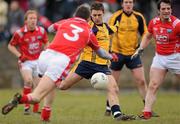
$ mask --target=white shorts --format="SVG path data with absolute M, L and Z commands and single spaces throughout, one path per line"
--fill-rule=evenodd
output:
M 172 73 L 176 74 L 180 74 L 180 53 L 176 53 L 169 55 L 164 56 L 166 55 L 160 55 L 156 53 L 156 54 L 153 59 L 153 61 L 151 67 L 159 68 L 161 69 L 165 69 L 171 72 Z
M 38 75 L 37 69 L 38 61 L 39 60 L 29 60 L 22 63 L 21 61 L 19 64 L 21 70 L 30 70 L 32 73 L 33 77 L 37 77 Z
M 65 74 L 65 77 L 69 70 L 68 66 L 69 68 L 70 62 L 70 58 L 64 54 L 48 49 L 44 51 L 40 54 L 40 55 L 38 63 L 38 74 L 42 75 L 46 75 L 47 76 L 53 80 L 55 82 L 61 79 Z

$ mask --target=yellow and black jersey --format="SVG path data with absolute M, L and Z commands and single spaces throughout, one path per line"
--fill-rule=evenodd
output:
M 130 14 L 129 15 L 124 12 L 122 11 L 124 10 L 120 10 L 116 12 L 111 16 L 111 17 L 109 21 L 109 25 L 113 26 L 114 25 L 119 24 L 117 32 L 112 35 L 112 47 L 111 51 L 115 52 L 116 53 L 120 53 L 124 55 L 132 55 L 135 51 L 138 46 L 138 34 L 142 35 L 147 32 L 147 28 L 145 20 L 142 14 L 138 12 L 134 11 Z
M 101 48 L 105 49 L 108 53 L 109 52 L 110 46 L 110 37 L 109 35 L 117 31 L 117 27 L 115 26 L 109 26 L 105 23 L 99 24 L 101 25 L 97 25 L 92 21 L 89 22 L 89 23 L 93 32 L 95 35 Z M 109 61 L 101 58 L 88 46 L 86 47 L 85 47 L 81 55 L 81 60 L 83 60 L 95 63 L 97 64 L 106 65 L 110 62 Z

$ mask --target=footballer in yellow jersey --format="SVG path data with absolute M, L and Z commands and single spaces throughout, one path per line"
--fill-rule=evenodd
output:
M 139 43 L 138 42 L 139 35 L 143 36 L 147 31 L 147 28 L 145 20 L 142 14 L 138 12 L 134 11 L 131 12 L 133 13 L 128 14 L 122 10 L 118 10 L 120 11 L 115 12 L 110 19 L 109 22 L 110 25 L 115 25 L 118 21 L 119 25 L 118 30 L 114 35 L 112 38 L 112 48 L 111 50 L 116 53 L 120 53 L 124 55 L 130 55 L 134 54 L 134 53 L 137 48 Z
M 91 27 L 92 31 L 95 35 L 98 41 L 98 43 L 101 47 L 102 48 L 108 52 L 110 51 L 110 46 L 111 48 L 110 41 L 110 35 L 115 32 L 117 31 L 117 26 L 109 26 L 109 25 L 105 23 L 97 24 L 91 19 L 89 22 L 89 24 Z M 86 46 L 81 54 L 80 59 L 75 64 L 71 71 L 72 72 L 74 72 L 76 69 L 78 65 L 81 61 L 85 61 L 96 64 L 104 66 L 105 64 L 105 67 L 110 64 L 110 61 L 102 58 L 97 55 L 95 51 L 93 51 L 91 47 L 87 46 Z M 90 77 L 92 76 L 87 76 Z
M 124 64 L 130 69 L 141 67 L 142 65 L 140 58 L 141 57 L 134 58 L 136 59 L 131 60 L 131 55 L 133 55 L 137 48 L 139 43 L 138 44 L 139 35 L 143 36 L 147 31 L 147 28 L 145 20 L 143 16 L 139 12 L 133 11 L 130 13 L 128 13 L 123 10 L 118 10 L 120 11 L 115 12 L 110 19 L 109 22 L 110 25 L 114 25 L 118 22 L 119 23 L 118 30 L 112 37 L 112 47 L 111 51 L 118 54 L 119 58 L 119 62 L 115 62 L 111 63 L 111 69 L 114 70 L 120 70 L 122 69 Z M 124 0 L 125 2 L 128 1 L 134 1 L 132 0 Z
M 94 53 L 90 47 L 86 47 L 81 55 L 80 60 L 81 60 L 74 72 L 68 75 L 64 82 L 61 82 L 61 89 L 65 89 L 63 90 L 70 88 L 71 86 L 79 81 L 84 78 L 86 79 L 90 79 L 94 73 L 101 72 L 107 75 L 108 77 L 109 83 L 107 89 L 108 98 L 109 104 L 110 105 L 108 109 L 110 111 L 112 111 L 112 114 L 115 119 L 120 120 L 128 120 L 131 116 L 126 115 L 122 114 L 121 109 L 120 111 L 119 103 L 118 92 L 116 88 L 117 86 L 117 84 L 113 76 L 112 75 L 110 70 L 108 66 L 108 61 L 99 57 L 99 56 Z M 117 30 L 117 27 L 115 26 L 109 26 L 105 23 L 103 23 L 103 19 L 104 9 L 103 4 L 99 2 L 94 2 L 91 6 L 91 20 L 89 23 L 92 29 L 92 32 L 95 34 L 99 44 L 101 47 L 109 52 L 110 40 L 109 35 Z
M 113 70 L 118 71 L 122 69 L 125 64 L 126 66 L 126 67 L 132 70 L 136 68 L 142 67 L 142 63 L 140 57 L 139 57 L 132 59 L 131 60 L 131 55 L 133 55 L 138 47 L 139 42 L 138 44 L 139 35 L 143 36 L 146 32 L 147 34 L 147 29 L 146 22 L 142 14 L 133 10 L 134 2 L 134 0 L 122 0 L 122 10 L 120 10 L 114 13 L 111 17 L 109 21 L 109 25 L 114 25 L 118 22 L 119 23 L 117 32 L 112 36 L 112 47 L 111 51 L 115 53 L 119 56 L 119 61 L 117 62 L 112 62 L 110 68 Z
M 99 24 L 95 24 L 92 19 L 89 23 L 92 29 L 92 31 L 96 36 L 97 39 L 100 46 L 107 51 L 109 51 L 110 47 L 110 37 L 109 35 L 115 32 L 116 32 L 117 28 L 116 26 L 109 26 L 105 23 Z M 92 48 L 88 46 L 89 47 L 85 47 L 81 55 L 81 60 L 83 60 L 95 63 L 97 64 L 106 65 L 110 62 L 109 61 L 99 57 L 92 49 Z

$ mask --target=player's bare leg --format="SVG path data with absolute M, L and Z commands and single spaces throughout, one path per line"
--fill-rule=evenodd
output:
M 144 71 L 143 67 L 138 68 L 134 69 L 132 71 L 133 76 L 135 79 L 138 89 L 142 99 L 143 99 L 143 103 L 145 104 L 145 100 L 147 89 L 147 84 L 145 78 Z M 152 112 L 152 117 L 159 117 L 159 115 L 153 111 Z
M 126 115 L 121 112 L 119 104 L 119 100 L 118 96 L 119 92 L 119 89 L 115 80 L 113 76 L 111 75 L 107 75 L 108 77 L 109 82 L 107 88 L 107 95 L 110 107 L 111 107 L 112 114 L 114 118 L 115 119 L 119 121 L 120 120 L 134 120 L 133 116 L 131 115 Z
M 156 97 L 157 91 L 159 87 L 162 83 L 164 79 L 167 72 L 166 70 L 154 68 L 151 68 L 150 73 L 150 82 L 148 87 L 147 94 L 145 100 L 145 106 L 143 112 L 143 117 L 144 119 L 148 119 L 151 118 L 152 114 L 152 107 L 156 99 Z
M 106 102 L 106 107 L 105 116 L 111 116 L 111 107 L 108 100 Z M 112 74 L 115 79 L 116 83 L 117 82 L 119 81 L 120 71 L 116 71 L 112 70 Z M 117 84 L 116 87 L 117 91 L 119 91 L 119 88 Z
M 22 76 L 24 82 L 23 95 L 26 95 L 32 92 L 33 81 L 32 72 L 31 70 L 25 69 L 20 69 L 20 72 Z M 25 115 L 29 115 L 30 113 L 30 104 L 25 104 L 24 109 L 24 113 Z
M 111 113 L 111 109 L 113 105 L 117 106 L 118 107 L 116 108 L 119 109 L 121 108 L 118 108 L 119 106 L 119 98 L 118 97 L 119 89 L 117 85 L 115 80 L 112 75 L 108 75 L 108 78 L 109 82 L 107 88 L 107 97 L 109 106 L 108 111 L 110 108 L 110 115 Z M 121 114 L 120 110 L 118 110 L 117 111 L 117 112 L 114 111 L 114 114 L 112 113 L 113 116 L 116 117 L 116 114 L 120 114 Z
M 53 80 L 47 76 L 45 76 L 47 75 L 43 76 L 38 85 L 35 89 L 31 94 L 29 94 L 27 95 L 31 97 L 31 100 L 27 101 L 30 103 L 39 103 L 47 94 L 48 96 L 48 92 L 49 94 L 56 86 Z
M 120 73 L 119 69 L 118 71 L 112 70 L 112 74 L 116 81 L 117 82 L 119 82 Z
M 145 78 L 144 71 L 143 67 L 139 67 L 141 68 L 136 68 L 132 70 L 131 71 L 134 78 L 137 86 L 140 94 L 143 100 L 145 100 L 146 93 L 147 89 L 147 84 Z
M 61 83 L 58 83 L 61 85 L 57 86 L 57 87 L 62 90 L 66 90 L 70 88 L 72 86 L 78 82 L 82 79 L 82 77 L 75 73 L 69 73 L 67 77 L 66 76 L 65 80 L 61 81 Z
M 66 90 L 70 88 L 71 86 L 75 84 L 83 78 L 75 73 L 69 73 L 67 77 L 66 76 L 65 80 L 57 82 L 56 86 L 60 89 L 62 90 Z M 53 91 L 49 93 L 48 96 L 45 97 L 44 102 L 44 106 L 42 110 L 41 117 L 42 120 L 45 121 L 49 121 L 50 119 L 51 111 L 51 107 L 54 97 L 54 91 Z
M 37 75 L 35 78 L 34 76 L 33 83 L 33 89 L 35 89 L 40 81 L 40 79 Z M 39 107 L 39 103 L 37 103 L 33 105 L 33 112 L 39 114 L 40 114 Z
M 19 104 L 24 104 L 29 103 L 33 104 L 38 103 L 49 93 L 54 89 L 55 89 L 56 86 L 53 80 L 47 76 L 43 76 L 43 77 L 36 88 L 35 89 L 31 94 L 25 95 L 16 94 L 10 102 L 2 108 L 2 114 L 7 114 L 15 107 Z

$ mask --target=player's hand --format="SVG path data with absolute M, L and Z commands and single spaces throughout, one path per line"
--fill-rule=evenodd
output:
M 115 26 L 118 27 L 119 27 L 119 21 L 116 21 L 116 22 Z
M 111 54 L 112 58 L 111 61 L 117 62 L 118 60 L 118 56 L 114 53 Z
M 26 62 L 24 61 L 28 60 L 27 56 L 23 54 L 21 54 L 21 57 L 20 55 L 19 60 L 22 62 Z
M 142 55 L 144 50 L 142 50 L 144 49 L 139 47 L 131 57 L 131 59 L 133 59 L 137 57 L 137 56 L 141 56 Z

